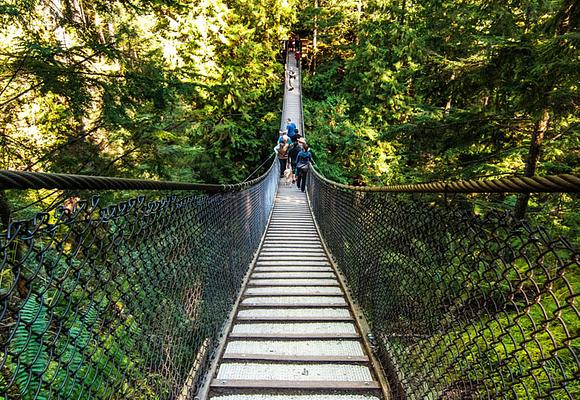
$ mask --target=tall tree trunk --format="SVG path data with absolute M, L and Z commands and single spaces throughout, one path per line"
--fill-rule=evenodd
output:
M 11 210 L 10 205 L 6 198 L 3 190 L 0 190 L 0 228 L 7 228 L 10 222 L 11 218 Z
M 549 125 L 550 120 L 550 116 L 547 106 L 543 110 L 539 119 L 535 124 L 524 172 L 524 176 L 530 177 L 535 175 L 537 164 L 539 158 L 542 142 Z M 572 26 L 576 26 L 580 17 L 577 10 L 578 1 L 574 0 L 565 0 L 557 16 L 558 20 L 554 34 L 557 36 L 566 34 L 571 31 Z M 529 198 L 529 194 L 521 194 L 518 197 L 514 212 L 516 218 L 520 219 L 524 218 L 527 210 Z M 545 96 L 552 88 L 550 87 L 545 90 Z
M 312 68 L 313 73 L 315 73 L 316 67 L 317 48 L 318 34 L 318 22 L 317 13 L 316 15 L 315 13 L 314 20 L 313 45 Z M 318 12 L 318 7 L 319 5 L 318 0 L 315 0 L 314 4 L 315 10 L 316 8 L 316 13 Z
M 446 117 L 449 115 L 452 104 L 452 98 L 453 100 L 452 92 L 448 97 L 444 110 L 444 116 Z M 455 73 L 453 72 L 451 76 L 449 82 L 449 84 L 450 86 L 455 79 Z
M 356 45 L 358 46 L 359 44 L 360 30 L 359 28 L 361 19 L 362 9 L 362 0 L 358 0 L 357 3 L 357 25 L 355 34 L 356 36 Z
M 541 146 L 544 137 L 549 125 L 550 115 L 548 110 L 544 109 L 538 121 L 534 124 L 534 128 L 524 171 L 524 177 L 531 177 L 535 175 L 540 154 Z M 524 219 L 527 210 L 529 198 L 529 194 L 520 194 L 517 200 L 514 213 L 517 219 Z
M 317 31 L 318 27 L 317 20 L 317 14 L 315 14 L 314 19 L 314 23 L 313 42 L 313 47 L 316 52 L 317 46 Z M 315 0 L 314 2 L 314 6 L 317 12 L 319 4 L 318 5 L 318 0 Z

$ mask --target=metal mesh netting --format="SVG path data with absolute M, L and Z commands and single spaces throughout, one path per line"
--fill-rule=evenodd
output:
M 353 297 L 368 319 L 376 344 L 376 350 L 390 381 L 395 398 L 426 399 L 515 398 L 534 398 L 567 399 L 580 398 L 579 315 L 575 302 L 579 292 L 580 274 L 578 253 L 566 239 L 551 237 L 545 231 L 511 219 L 507 213 L 490 211 L 482 215 L 474 211 L 473 203 L 465 194 L 447 198 L 434 194 L 414 194 L 358 191 L 341 188 L 323 180 L 314 173 L 309 186 L 310 201 L 325 242 L 346 278 Z
M 205 373 L 204 356 L 214 347 L 265 229 L 276 191 L 278 166 L 274 163 L 266 178 L 248 189 L 211 195 L 186 193 L 148 202 L 142 197 L 104 208 L 95 197 L 92 201 L 60 206 L 53 214 L 39 214 L 32 220 L 11 223 L 8 231 L 0 231 L 0 295 L 1 315 L 0 346 L 4 352 L 0 364 L 0 394 L 3 399 L 187 399 Z

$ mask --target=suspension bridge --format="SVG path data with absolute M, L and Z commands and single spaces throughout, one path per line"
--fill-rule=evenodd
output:
M 217 185 L 6 171 L 0 171 L 0 190 L 62 189 L 83 199 L 64 202 L 49 213 L 39 213 L 28 219 L 7 221 L 0 232 L 0 281 L 1 327 L 0 396 L 4 399 L 101 399 L 332 400 L 524 398 L 577 398 L 580 393 L 579 316 L 578 308 L 579 260 L 573 237 L 553 236 L 544 228 L 514 219 L 509 212 L 492 207 L 493 193 L 540 193 L 575 196 L 580 190 L 580 177 L 572 175 L 433 183 L 379 187 L 354 187 L 331 182 L 312 167 L 306 194 L 279 179 L 279 163 L 274 162 L 265 174 L 243 184 Z M 299 66 L 288 51 L 281 128 L 290 117 L 304 133 Z M 104 190 L 146 192 L 123 202 L 104 203 Z

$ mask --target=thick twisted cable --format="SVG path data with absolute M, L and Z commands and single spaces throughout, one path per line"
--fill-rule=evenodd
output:
M 321 175 L 314 167 L 313 171 L 319 179 L 337 188 L 347 190 L 352 190 L 364 192 L 397 192 L 420 193 L 556 193 L 560 192 L 567 193 L 580 193 L 580 175 L 574 174 L 566 174 L 530 177 L 509 177 L 496 179 L 482 180 L 473 180 L 442 182 L 435 182 L 381 186 L 354 186 L 341 184 L 330 180 Z
M 198 191 L 212 193 L 241 191 L 258 183 L 267 177 L 274 165 L 273 162 L 268 171 L 259 177 L 246 182 L 234 184 L 213 184 L 191 183 L 121 178 L 116 178 L 101 176 L 75 175 L 4 170 L 0 170 L 0 190 L 7 189 L 50 189 L 73 190 L 177 190 Z

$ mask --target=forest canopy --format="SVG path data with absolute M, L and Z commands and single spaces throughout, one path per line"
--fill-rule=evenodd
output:
M 329 150 L 317 156 L 329 159 L 327 171 L 334 179 L 362 184 L 395 183 L 429 179 L 470 178 L 484 175 L 523 174 L 532 140 L 543 146 L 537 172 L 544 175 L 578 171 L 579 128 L 578 124 L 579 40 L 580 12 L 575 1 L 406 1 L 333 2 L 320 0 L 317 7 L 307 6 L 299 22 L 302 29 L 316 36 L 308 66 L 311 73 L 305 82 L 308 113 L 305 119 L 309 131 L 325 133 L 316 136 L 316 146 Z
M 335 181 L 359 186 L 517 175 L 579 173 L 580 9 L 576 0 L 0 0 L 0 169 L 215 183 L 242 182 L 270 158 L 280 122 L 284 68 L 281 59 L 282 41 L 293 35 L 301 37 L 305 134 L 320 173 Z M 11 398 L 112 398 L 119 387 L 134 399 L 159 399 L 191 378 L 191 363 L 220 333 L 267 223 L 276 176 L 246 191 L 209 196 L 174 192 L 0 190 L 0 283 L 4 307 L 4 361 L 0 363 L 0 392 Z M 460 398 L 456 388 L 471 386 L 489 396 L 488 385 L 519 398 L 529 397 L 528 387 L 546 396 L 576 395 L 578 313 L 573 302 L 577 295 L 578 198 L 570 193 L 528 195 L 501 194 L 423 195 L 351 190 L 330 198 L 312 185 L 313 211 L 340 265 L 352 271 L 348 284 L 367 318 L 393 336 L 374 335 L 380 344 L 390 343 L 390 360 L 406 362 L 407 377 L 422 391 L 441 390 L 442 398 Z M 443 375 L 423 375 L 431 368 Z
M 0 144 L 0 168 L 218 183 L 243 181 L 268 155 L 279 124 L 283 67 L 277 60 L 283 39 L 297 33 L 304 43 L 303 60 L 306 133 L 322 172 L 335 181 L 367 185 L 511 175 L 578 173 L 580 141 L 578 107 L 580 10 L 574 0 L 519 1 L 384 0 L 376 1 L 278 0 L 181 2 L 170 0 L 145 1 L 8 0 L 0 5 Z M 523 215 L 526 209 L 513 198 L 506 200 Z
M 304 89 L 306 130 L 322 172 L 332 180 L 359 185 L 370 185 L 517 175 L 529 176 L 579 172 L 580 134 L 579 100 L 580 64 L 579 40 L 580 14 L 578 3 L 572 0 L 546 1 L 422 1 L 400 0 L 361 1 L 318 1 L 306 3 L 297 25 L 311 41 L 312 52 L 307 55 Z M 532 205 L 547 205 L 545 210 L 568 226 L 578 226 L 571 197 L 564 195 L 555 200 L 535 199 Z M 528 196 L 508 196 L 501 200 L 521 218 L 527 212 Z
M 269 153 L 268 145 L 277 133 L 281 100 L 281 73 L 284 67 L 275 60 L 280 47 L 279 39 L 285 37 L 295 11 L 286 2 L 256 1 L 216 1 L 182 2 L 170 0 L 149 1 L 11 0 L 0 4 L 0 168 L 7 169 L 211 182 L 233 182 L 243 180 Z

